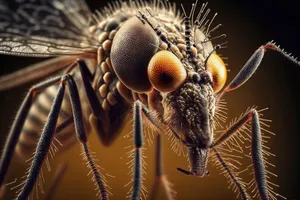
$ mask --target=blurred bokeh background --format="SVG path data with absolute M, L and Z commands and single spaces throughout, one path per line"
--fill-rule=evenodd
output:
M 279 54 L 269 51 L 266 55 L 259 69 L 249 81 L 241 88 L 228 94 L 225 99 L 228 103 L 228 122 L 233 118 L 238 116 L 250 106 L 256 105 L 260 108 L 269 107 L 265 114 L 267 118 L 272 119 L 271 130 L 276 133 L 270 145 L 276 155 L 274 162 L 278 176 L 276 183 L 280 185 L 278 192 L 289 199 L 299 199 L 300 195 L 298 192 L 300 179 L 299 140 L 300 99 L 299 95 L 300 81 L 300 67 L 290 62 Z M 227 33 L 228 48 L 222 51 L 223 55 L 230 59 L 226 60 L 229 70 L 228 81 L 233 78 L 256 49 L 270 40 L 274 40 L 288 51 L 300 57 L 300 21 L 297 17 L 299 12 L 297 3 L 292 1 L 266 0 L 241 1 L 235 0 L 223 1 L 211 0 L 208 5 L 212 12 L 219 12 L 214 24 L 220 23 L 224 24 L 219 33 Z M 175 155 L 171 150 L 167 137 L 164 137 L 163 146 L 164 168 L 177 193 L 177 199 L 234 199 L 236 195 L 229 189 L 224 177 L 209 164 L 208 168 L 211 173 L 209 177 L 197 178 L 186 176 L 176 171 L 177 167 L 187 168 L 186 158 Z M 53 199 L 96 199 L 93 184 L 87 176 L 88 171 L 81 158 L 79 145 L 76 145 L 62 155 L 58 155 L 52 163 L 52 172 L 45 172 L 45 192 L 50 183 L 57 166 L 64 161 L 68 162 L 69 168 Z M 107 178 L 113 194 L 112 199 L 124 199 L 129 188 L 123 186 L 129 182 L 126 153 L 124 149 L 130 142 L 122 136 L 130 131 L 132 125 L 128 123 L 125 129 L 110 148 L 103 147 L 94 133 L 89 137 L 92 150 L 96 152 L 100 165 L 105 169 L 105 173 L 112 174 L 115 178 Z M 23 86 L 0 93 L 0 149 L 2 147 L 17 110 L 31 85 L 27 84 Z M 10 73 L 42 59 L 16 57 L 0 55 L 0 75 Z M 154 175 L 154 146 L 147 145 L 147 172 L 145 186 L 150 190 Z M 24 175 L 25 167 L 15 159 L 9 171 L 8 182 Z M 107 3 L 103 0 L 97 1 L 87 0 L 92 10 L 99 9 Z M 184 4 L 186 8 L 190 7 L 193 1 L 177 1 Z M 4 199 L 10 199 L 15 196 L 10 190 Z M 165 199 L 162 193 L 161 199 Z

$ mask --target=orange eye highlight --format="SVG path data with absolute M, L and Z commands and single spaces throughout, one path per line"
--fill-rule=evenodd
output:
M 187 76 L 186 71 L 181 62 L 174 54 L 168 51 L 164 50 L 162 50 L 155 54 L 151 59 L 148 65 L 148 76 L 151 83 L 155 89 L 161 92 L 170 92 L 175 90 L 183 83 Z
M 224 86 L 226 82 L 227 76 L 227 70 L 225 65 L 223 61 L 217 54 L 213 53 L 209 58 L 207 61 L 206 69 L 212 74 L 213 81 L 212 85 L 215 92 L 216 93 L 220 91 Z

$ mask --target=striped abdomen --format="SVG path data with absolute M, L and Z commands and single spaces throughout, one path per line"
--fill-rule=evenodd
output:
M 57 92 L 58 85 L 54 85 L 49 87 L 37 94 L 27 117 L 20 135 L 19 140 L 16 147 L 16 152 L 19 157 L 26 160 L 30 156 L 31 156 L 35 149 L 39 138 L 42 132 L 43 127 L 46 121 L 54 98 Z M 75 142 L 76 138 L 72 117 L 72 111 L 68 93 L 68 91 L 66 90 L 57 123 L 57 127 L 61 124 L 68 120 L 70 123 L 64 128 L 60 131 L 55 134 L 55 140 L 57 139 L 64 146 L 58 149 L 65 149 Z M 86 122 L 90 112 L 88 103 L 85 97 L 85 91 L 83 91 L 83 86 L 81 83 L 81 79 L 79 71 L 75 69 L 73 74 L 80 94 L 82 108 L 84 117 Z M 87 131 L 89 129 L 88 122 L 86 124 Z M 58 142 L 55 142 L 56 146 L 58 146 Z

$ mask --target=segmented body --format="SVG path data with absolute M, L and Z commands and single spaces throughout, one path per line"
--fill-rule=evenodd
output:
M 209 29 L 215 16 L 210 20 L 206 19 L 210 10 L 205 10 L 207 4 L 203 4 L 195 21 L 193 19 L 197 2 L 193 4 L 190 16 L 183 10 L 185 16 L 183 20 L 176 8 L 169 3 L 156 2 L 146 3 L 141 1 L 125 3 L 116 3 L 94 14 L 90 25 L 85 24 L 82 16 L 74 17 L 73 9 L 63 9 L 69 7 L 67 2 L 54 1 L 52 6 L 60 11 L 72 22 L 66 33 L 71 30 L 72 34 L 65 38 L 59 34 L 63 47 L 59 42 L 55 43 L 56 27 L 51 27 L 51 22 L 44 27 L 54 31 L 45 38 L 36 38 L 35 29 L 31 29 L 32 38 L 22 35 L 17 37 L 13 34 L 4 36 L 0 43 L 2 48 L 1 53 L 13 55 L 47 56 L 70 55 L 74 57 L 71 63 L 66 63 L 65 68 L 72 65 L 76 66 L 68 75 L 64 76 L 65 70 L 58 73 L 59 77 L 50 81 L 57 81 L 63 76 L 61 86 L 69 85 L 70 90 L 78 91 L 71 80 L 74 79 L 78 87 L 81 103 L 73 96 L 72 106 L 82 107 L 84 121 L 87 132 L 95 131 L 103 144 L 110 145 L 118 135 L 124 123 L 125 116 L 134 104 L 135 112 L 134 121 L 137 120 L 134 129 L 141 125 L 141 111 L 154 126 L 167 126 L 166 130 L 179 144 L 187 149 L 190 165 L 190 171 L 178 168 L 184 174 L 196 176 L 203 176 L 208 174 L 206 167 L 210 153 L 210 149 L 213 149 L 217 159 L 213 160 L 223 167 L 223 171 L 228 173 L 229 182 L 233 183 L 244 199 L 248 199 L 244 189 L 245 183 L 239 180 L 229 168 L 216 146 L 231 138 L 234 143 L 237 137 L 241 143 L 249 138 L 231 135 L 241 126 L 254 118 L 255 126 L 259 128 L 258 112 L 254 109 L 248 110 L 246 115 L 240 117 L 218 140 L 214 142 L 214 134 L 218 118 L 224 121 L 223 115 L 218 112 L 218 105 L 223 110 L 220 99 L 224 92 L 230 91 L 238 87 L 251 77 L 252 73 L 239 75 L 220 93 L 226 81 L 226 67 L 221 58 L 214 52 L 223 45 L 212 46 L 211 40 L 225 37 L 222 35 L 212 38 L 210 34 L 220 26 Z M 33 151 L 57 90 L 58 86 L 52 86 L 39 93 L 35 100 L 24 125 L 17 149 L 21 157 Z M 72 117 L 81 117 L 81 113 L 72 115 L 68 95 L 66 92 L 61 111 L 59 111 L 58 126 L 71 120 L 67 126 L 57 130 L 56 139 L 68 147 L 76 141 Z M 267 188 L 262 153 L 267 151 L 261 149 L 261 140 L 253 144 L 259 146 L 258 150 L 252 153 L 257 161 L 254 168 L 259 165 L 260 169 L 256 169 L 255 179 L 249 182 L 251 187 L 255 185 L 255 180 L 261 187 L 260 192 L 266 197 L 269 190 L 274 193 L 271 188 Z M 84 152 L 94 178 L 97 182 L 99 191 L 105 199 L 107 195 L 96 166 L 88 150 L 81 120 L 76 120 L 78 129 L 76 133 L 82 132 L 78 139 L 82 144 Z M 250 69 L 257 68 L 267 48 L 278 51 L 297 64 L 296 60 L 271 42 L 259 48 L 242 70 L 246 71 Z M 20 196 L 28 196 L 37 177 L 36 169 L 42 166 L 32 162 L 31 173 L 36 176 L 28 179 Z M 142 143 L 141 137 L 142 130 L 136 130 L 134 136 L 139 139 L 135 144 L 137 154 L 136 159 L 140 164 Z M 34 157 L 36 159 L 47 154 L 50 146 L 44 147 L 41 139 Z M 80 71 L 84 65 L 78 58 L 84 60 L 87 64 L 92 77 Z M 89 80 L 95 93 L 87 89 L 82 80 L 83 76 Z M 83 4 L 77 8 L 77 12 L 89 13 Z M 79 36 L 82 40 L 77 40 L 77 30 L 83 27 L 86 29 Z M 133 168 L 139 173 L 141 169 L 139 164 Z M 231 144 L 240 149 L 243 155 L 242 145 Z M 32 5 L 39 13 L 42 7 Z M 95 105 L 95 98 L 87 98 L 95 94 L 98 101 Z M 260 135 L 260 129 L 256 128 L 255 135 Z M 10 32 L 9 25 L 2 30 Z M 23 32 L 17 28 L 11 32 Z M 140 180 L 139 176 L 135 182 L 140 185 Z M 9 83 L 2 88 L 10 88 Z M 229 154 L 227 161 L 232 161 Z M 181 83 L 172 84 L 176 80 Z M 76 19 L 82 21 L 76 24 Z M 25 7 L 32 6 L 26 3 Z M 224 149 L 225 158 L 227 149 Z M 250 133 L 246 136 L 251 138 Z M 94 108 L 92 113 L 90 107 Z M 2 82 L 6 82 L 3 77 Z M 16 86 L 21 83 L 11 85 Z M 266 166 L 271 164 L 266 162 Z
M 142 3 L 138 5 L 131 1 L 128 3 L 123 3 L 117 8 L 107 8 L 103 9 L 107 16 L 106 17 L 95 20 L 89 28 L 90 37 L 96 38 L 98 42 L 97 63 L 92 62 L 88 66 L 94 78 L 91 82 L 104 111 L 101 126 L 98 126 L 93 120 L 89 120 L 91 111 L 84 91 L 80 73 L 76 67 L 72 73 L 73 73 L 80 92 L 82 106 L 87 129 L 90 129 L 89 121 L 99 134 L 101 140 L 105 145 L 109 145 L 117 136 L 126 114 L 134 101 L 139 100 L 148 106 L 156 106 L 152 99 L 153 93 L 130 90 L 125 84 L 121 82 L 116 74 L 112 65 L 111 49 L 114 42 L 114 38 L 123 24 L 130 20 L 135 19 L 138 21 L 142 20 L 138 18 L 140 10 L 144 13 L 150 13 L 156 20 L 157 29 L 173 44 L 169 48 L 166 42 L 160 41 L 156 44 L 148 44 L 154 48 L 153 54 L 161 50 L 171 49 L 179 58 L 187 57 L 187 47 L 184 40 L 185 34 L 185 29 L 181 19 L 180 12 L 176 11 L 175 4 L 174 7 L 163 5 L 155 1 L 150 4 L 146 3 Z M 40 93 L 36 99 L 23 128 L 18 144 L 17 149 L 18 154 L 25 158 L 33 152 L 45 121 L 58 86 L 53 86 Z M 191 32 L 192 37 L 198 42 L 197 45 L 191 46 L 189 51 L 201 59 L 199 65 L 204 62 L 208 56 L 213 50 L 213 46 L 203 32 L 197 29 L 195 32 Z M 67 147 L 75 141 L 74 128 L 72 123 L 56 134 L 56 139 L 62 143 Z M 58 121 L 60 125 L 71 117 L 70 101 L 66 93 Z M 151 29 L 152 33 L 156 38 L 156 33 Z M 130 78 L 137 79 L 139 77 L 133 77 L 128 74 Z M 140 86 L 143 87 L 142 81 Z M 132 59 L 138 59 L 138 55 L 137 57 Z M 189 119 L 193 119 L 192 115 Z M 63 74 L 63 71 L 58 74 Z M 204 43 L 200 42 L 207 41 Z
M 54 98 L 57 93 L 58 85 L 54 85 L 39 93 L 36 97 L 27 117 L 24 125 L 18 142 L 16 148 L 16 152 L 18 156 L 22 159 L 27 160 L 31 156 L 35 149 L 43 127 L 46 121 Z M 56 140 L 64 146 L 59 149 L 66 149 L 76 142 L 76 135 L 74 135 L 74 127 L 72 121 L 72 112 L 68 92 L 65 93 L 61 111 L 59 115 L 58 122 L 58 126 L 66 122 L 67 122 L 65 127 L 55 135 Z M 90 113 L 90 109 L 85 95 L 81 95 L 81 99 L 83 112 L 85 119 L 87 119 Z M 78 84 L 79 91 L 84 92 L 84 90 L 79 71 L 77 68 L 73 73 L 74 77 Z M 88 123 L 85 123 L 87 130 L 90 130 L 90 127 Z M 57 75 L 59 75 L 64 72 L 62 72 Z

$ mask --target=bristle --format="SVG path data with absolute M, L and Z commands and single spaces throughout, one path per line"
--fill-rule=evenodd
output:
M 187 156 L 187 152 L 186 149 L 180 141 L 176 138 L 171 130 L 169 130 L 168 132 L 167 130 L 168 139 L 171 144 L 170 144 L 171 146 L 171 150 L 172 148 L 173 152 L 179 156 Z
M 167 199 L 170 200 L 172 200 L 176 198 L 177 193 L 173 188 L 174 185 L 169 181 L 165 175 L 161 178 L 162 184 L 163 185 L 165 186 L 164 190 L 165 188 L 165 194 L 167 195 Z
M 246 191 L 246 185 L 244 181 L 239 177 L 238 178 L 238 173 L 234 172 L 238 169 L 231 161 L 230 163 L 228 157 L 227 159 L 223 159 L 223 157 L 218 151 L 217 149 L 213 149 L 215 157 L 213 161 L 214 161 L 214 166 L 221 170 L 221 174 L 225 176 L 227 180 L 229 185 L 229 189 L 232 189 L 236 194 L 237 192 L 237 198 L 241 195 L 242 197 L 240 198 L 244 199 L 248 199 L 249 197 Z
M 201 30 L 203 30 L 205 27 L 203 24 L 207 17 L 210 12 L 210 9 L 207 9 L 204 15 L 201 20 L 200 20 L 198 25 L 196 26 Z
M 210 36 L 211 31 L 210 28 L 211 25 L 216 17 L 218 13 L 215 13 L 215 14 L 211 20 L 210 21 L 209 25 L 207 26 L 205 35 L 206 37 Z
M 176 136 L 174 132 L 170 127 L 171 126 L 167 126 L 165 132 L 167 134 L 168 138 L 168 140 L 170 143 L 172 151 L 179 156 L 184 155 L 182 156 L 187 156 L 187 152 L 185 147 L 182 143 Z M 176 111 L 173 109 L 170 109 L 165 111 L 165 113 L 168 115 L 165 115 L 165 120 L 170 122 L 171 125 L 172 123 L 172 122 L 176 117 Z
M 133 131 L 132 130 L 123 136 L 126 140 L 130 142 L 130 145 L 127 146 L 123 149 L 127 150 L 126 155 L 126 159 L 130 159 L 129 160 L 126 164 L 129 170 L 129 172 L 127 173 L 130 178 L 129 179 L 130 181 L 123 187 L 128 187 L 129 189 L 127 193 L 126 198 L 129 199 L 132 197 L 133 186 L 133 182 L 135 158 L 135 153 L 136 149 L 135 148 L 132 144 L 134 139 L 133 135 Z M 147 150 L 145 147 L 143 147 L 139 149 L 142 155 L 141 158 L 142 168 L 142 172 L 141 170 L 142 176 L 141 184 L 140 199 L 142 200 L 146 200 L 148 191 L 146 189 L 144 185 L 144 181 L 145 181 L 147 175 L 146 170 L 147 165 L 146 160 L 145 162 L 146 156 L 142 153 Z M 143 133 L 145 138 L 149 145 L 153 144 L 152 143 L 152 134 L 157 134 L 152 131 L 149 131 L 153 126 L 146 117 L 143 117 L 142 124 L 143 124 L 143 128 L 145 128 Z M 130 114 L 131 112 L 129 123 L 133 125 L 133 116 L 132 118 L 133 109 L 131 109 Z
M 193 5 L 191 13 L 190 12 L 191 18 L 190 16 L 191 21 L 191 25 L 193 28 L 194 24 L 194 16 L 198 1 L 199 0 L 196 0 L 196 1 Z
M 227 104 L 225 100 L 223 99 L 219 99 L 216 105 L 215 113 L 214 118 L 214 130 L 216 130 L 216 128 L 223 128 L 222 123 L 226 123 L 225 122 L 227 118 Z
M 144 134 L 144 138 L 147 142 L 147 143 L 150 147 L 153 143 L 153 140 L 157 133 L 158 133 L 158 129 L 147 117 L 143 117 L 142 123 L 143 123 Z M 130 131 L 124 135 L 123 138 L 125 138 L 129 140 L 131 143 L 133 140 L 133 133 L 134 132 Z M 158 119 L 158 113 L 155 111 L 150 110 L 151 116 L 152 116 L 156 119 Z M 132 113 L 133 110 L 131 108 L 131 111 L 129 111 L 131 114 L 128 121 L 130 123 L 128 124 L 133 124 L 133 120 Z
M 265 50 L 269 49 L 277 51 L 283 55 L 285 57 L 293 62 L 298 65 L 300 65 L 300 62 L 299 62 L 297 57 L 292 56 L 291 53 L 287 53 L 285 50 L 280 48 L 280 45 L 276 45 L 276 44 L 273 40 L 269 42 L 264 46 Z
M 133 181 L 134 172 L 133 170 L 134 164 L 135 148 L 134 150 L 132 146 L 130 146 L 125 149 L 131 149 L 125 154 L 127 155 L 127 159 L 129 159 L 129 160 L 126 164 L 129 170 L 128 174 L 130 178 L 129 180 L 131 180 L 123 187 L 130 187 L 128 192 L 127 193 L 126 197 L 127 199 L 131 198 L 131 196 L 133 189 L 133 185 L 132 187 Z M 143 176 L 142 181 L 141 192 L 140 199 L 142 200 L 146 200 L 147 198 L 147 194 L 148 192 L 144 186 L 145 177 L 147 177 L 144 175 L 147 175 L 146 170 L 147 165 L 145 161 L 146 156 L 142 155 L 141 157 L 142 163 L 142 172 Z M 147 148 L 142 148 L 142 151 L 145 151 L 146 149 Z
M 40 195 L 40 194 L 44 194 L 44 191 L 43 186 L 45 182 L 43 171 L 46 166 L 48 172 L 52 171 L 51 170 L 51 160 L 53 160 L 55 156 L 59 149 L 55 143 L 59 144 L 61 146 L 63 145 L 54 137 L 52 141 L 48 152 L 45 158 L 44 162 L 38 175 L 37 181 L 36 182 L 33 188 L 33 190 L 28 198 L 31 199 L 39 199 Z M 25 186 L 25 182 L 29 174 L 29 171 L 30 167 L 35 155 L 34 151 L 32 155 L 32 156 L 24 162 L 28 164 L 25 175 L 20 179 L 21 183 L 16 184 L 18 185 L 13 186 L 17 181 L 14 183 L 10 189 L 17 191 L 14 193 L 19 194 L 23 189 L 24 184 Z
M 254 174 L 253 167 L 251 159 L 251 140 L 252 136 L 251 131 L 251 122 L 249 121 L 242 127 L 231 137 L 227 139 L 228 140 L 221 145 L 217 147 L 220 153 L 235 175 L 240 179 L 242 178 L 244 183 L 247 183 L 247 192 L 251 198 L 258 198 L 259 194 L 256 186 L 256 182 L 254 178 Z M 270 152 L 269 141 L 274 135 L 274 133 L 268 130 L 270 128 L 270 124 L 271 120 L 265 119 L 263 112 L 268 109 L 258 109 L 254 106 L 248 108 L 245 113 L 247 113 L 252 109 L 256 109 L 258 112 L 260 120 L 260 125 L 261 129 L 263 157 L 266 172 L 267 184 L 267 188 L 269 195 L 270 199 L 286 198 L 276 192 L 278 185 L 274 183 L 277 176 L 273 171 L 274 171 L 275 166 L 272 162 L 271 156 L 272 157 L 276 156 Z M 225 130 L 229 128 L 231 125 L 236 123 L 245 114 L 241 114 L 239 117 L 230 122 L 229 126 Z M 216 162 L 216 159 L 213 159 L 214 165 L 219 166 Z M 231 184 L 231 189 L 234 189 Z M 224 175 L 226 174 L 223 170 Z
M 109 191 L 109 187 L 108 187 L 106 178 L 100 171 L 102 170 L 100 166 L 96 164 L 96 154 L 89 151 L 89 149 L 88 144 L 84 143 L 81 143 L 80 145 L 82 149 L 82 153 L 81 154 L 82 156 L 86 166 L 90 171 L 88 174 L 89 177 L 91 174 L 91 179 L 95 184 L 94 183 L 96 192 L 97 190 L 96 196 L 99 198 L 104 199 L 108 199 L 109 195 L 111 195 L 111 192 Z
M 226 38 L 226 34 L 222 34 L 220 35 L 219 35 L 209 39 L 207 38 L 203 39 L 205 40 L 200 43 L 202 44 L 213 41 L 213 40 Z M 220 24 L 218 27 L 219 27 L 222 25 Z
M 229 43 L 227 42 L 229 41 L 226 41 L 222 43 L 215 46 L 214 47 L 215 50 L 219 49 L 223 49 L 228 47 L 224 45 Z

